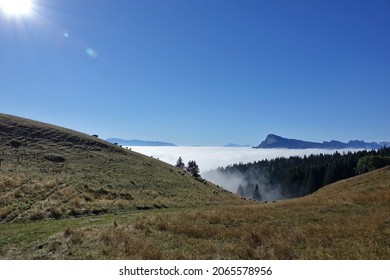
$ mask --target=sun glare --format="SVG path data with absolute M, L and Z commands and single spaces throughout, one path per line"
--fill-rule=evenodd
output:
M 0 0 L 0 10 L 9 15 L 15 16 L 16 15 L 27 15 L 31 13 L 32 9 L 32 0 Z

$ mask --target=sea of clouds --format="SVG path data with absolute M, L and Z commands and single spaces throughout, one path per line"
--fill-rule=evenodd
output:
M 245 147 L 243 148 L 219 147 L 194 147 L 190 146 L 160 147 L 153 147 L 138 146 L 134 147 L 128 147 L 135 151 L 148 156 L 152 156 L 170 164 L 175 165 L 178 158 L 181 157 L 186 164 L 191 160 L 195 160 L 200 168 L 201 173 L 203 173 L 219 167 L 224 167 L 236 163 L 244 163 L 257 161 L 265 159 L 271 159 L 280 157 L 301 156 L 313 154 L 333 154 L 337 150 L 320 149 L 257 149 Z M 338 150 L 341 153 L 349 150 Z
M 356 150 L 339 150 L 317 149 L 257 149 L 245 147 L 243 148 L 221 147 L 197 147 L 189 146 L 163 147 L 135 146 L 130 148 L 136 152 L 159 159 L 170 164 L 175 165 L 178 158 L 182 157 L 184 163 L 187 165 L 188 161 L 195 160 L 199 166 L 202 177 L 235 193 L 239 184 L 245 185 L 246 183 L 240 174 L 222 174 L 218 172 L 207 172 L 216 169 L 219 167 L 225 167 L 237 163 L 245 163 L 281 157 L 300 156 L 315 154 L 332 154 L 337 151 L 341 153 Z M 260 186 L 264 198 L 270 200 L 280 199 L 284 198 L 280 194 L 278 190 L 265 190 L 264 186 Z

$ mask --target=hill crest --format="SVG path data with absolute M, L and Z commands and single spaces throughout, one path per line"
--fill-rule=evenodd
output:
M 163 162 L 123 148 L 91 136 L 65 128 L 8 115 L 0 114 L 0 222 L 28 220 L 57 219 L 126 211 L 182 207 L 216 204 L 227 199 L 234 201 L 238 199 L 234 194 L 223 192 L 217 193 L 220 188 L 202 179 L 195 179 L 190 173 Z
M 295 139 L 291 139 L 282 137 L 274 134 L 269 134 L 256 148 L 275 148 L 298 149 L 309 149 L 313 148 L 324 149 L 345 149 L 349 148 L 356 149 L 378 149 L 382 147 L 381 145 L 375 142 L 368 143 L 364 141 L 360 140 L 352 140 L 347 143 L 335 140 L 319 142 L 314 142 Z

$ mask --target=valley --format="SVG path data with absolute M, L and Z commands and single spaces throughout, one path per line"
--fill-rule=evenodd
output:
M 203 179 L 193 177 L 190 173 L 154 158 L 137 153 L 85 134 L 60 127 L 7 115 L 0 114 L 0 259 L 388 259 L 390 255 L 389 209 L 390 205 L 390 166 L 386 167 L 328 185 L 305 197 L 274 202 L 257 202 L 246 200 Z

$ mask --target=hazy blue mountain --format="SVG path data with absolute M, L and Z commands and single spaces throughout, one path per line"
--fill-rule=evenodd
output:
M 256 148 L 276 148 L 299 149 L 317 148 L 322 149 L 344 149 L 348 148 L 357 149 L 377 149 L 383 146 L 375 142 L 368 143 L 364 141 L 358 140 L 352 140 L 347 143 L 342 142 L 334 140 L 328 141 L 330 142 L 325 141 L 321 143 L 319 142 L 313 142 L 294 139 L 283 138 L 283 137 L 272 134 L 269 134 L 264 141 L 261 142 Z
M 175 144 L 171 143 L 156 141 L 147 141 L 134 139 L 132 140 L 126 140 L 118 138 L 109 138 L 105 140 L 112 143 L 117 143 L 118 145 L 127 146 L 176 146 Z
M 380 142 L 379 145 L 381 145 L 383 147 L 390 147 L 390 142 Z
M 239 144 L 229 143 L 229 144 L 222 146 L 225 147 L 251 147 L 253 146 L 246 144 L 248 145 L 243 145 Z

